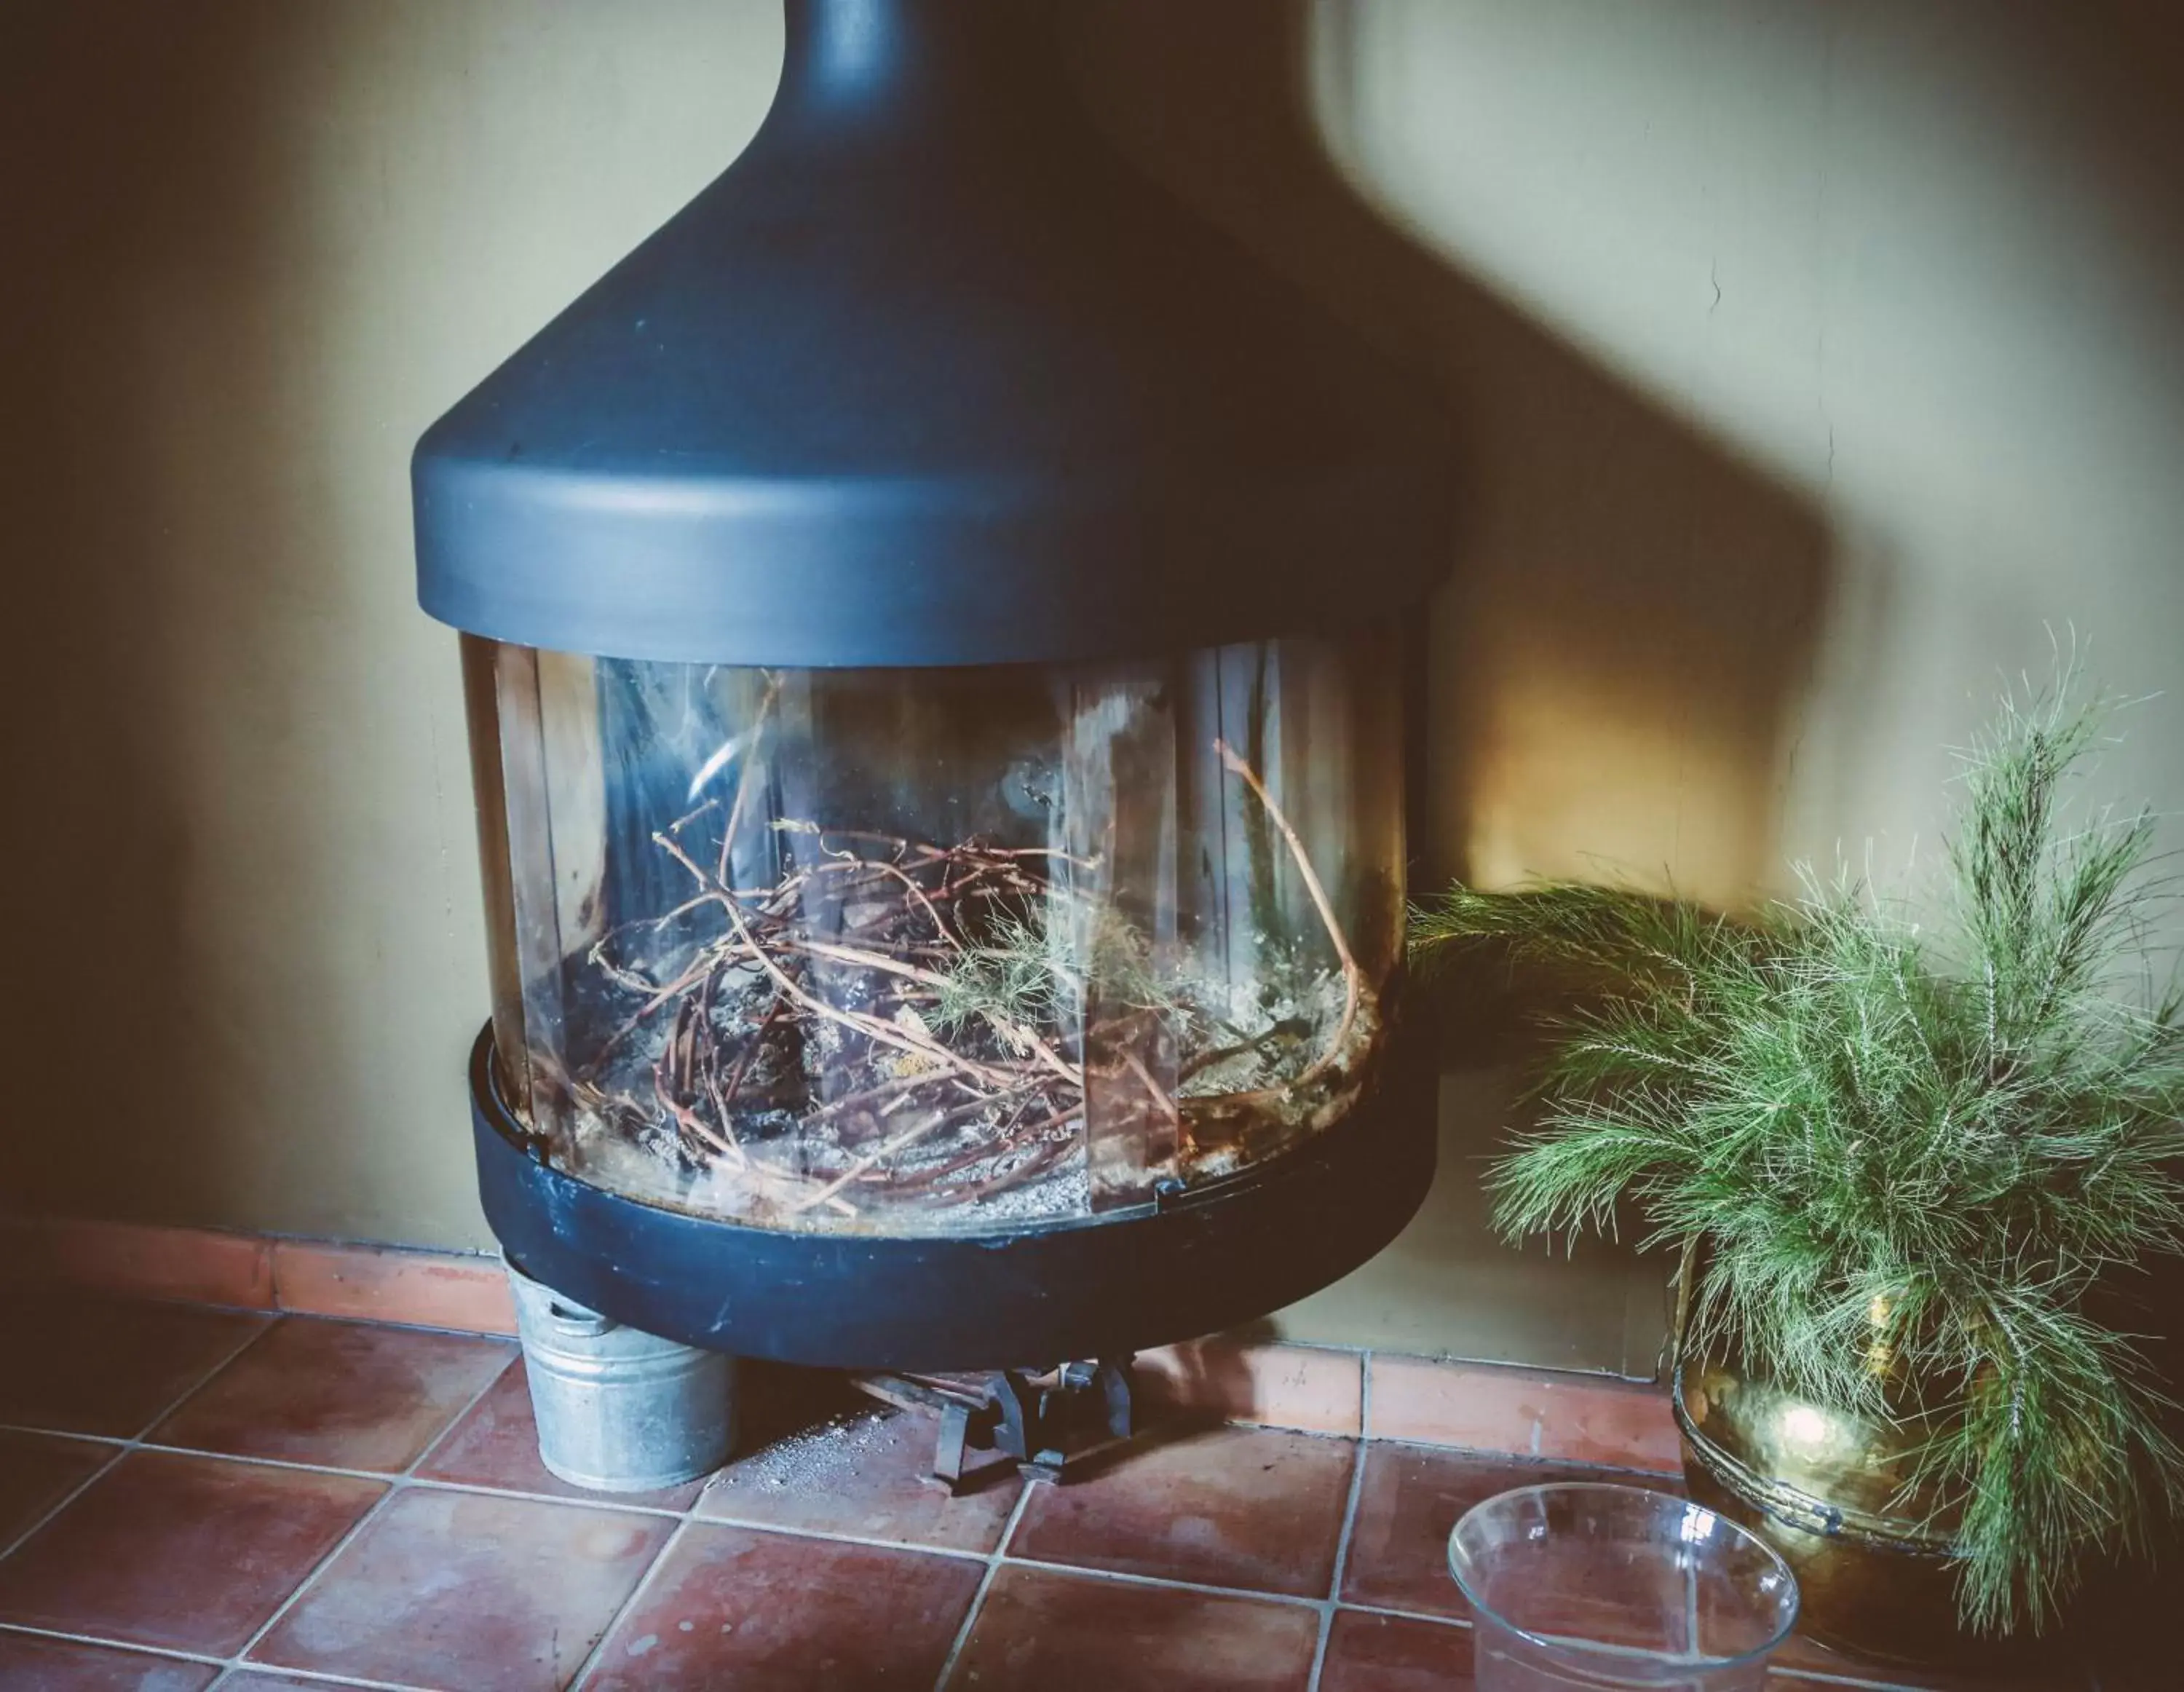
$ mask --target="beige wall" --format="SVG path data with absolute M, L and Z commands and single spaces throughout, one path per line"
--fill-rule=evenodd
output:
M 2098 670 L 2134 692 L 2170 686 L 2184 646 L 2183 78 L 2154 0 L 2078 5 L 1855 0 L 1069 0 L 1071 55 L 1100 120 L 1153 170 L 1377 337 L 1438 372 L 1461 419 L 1469 517 L 1436 621 L 1432 865 L 1496 878 L 1604 865 L 1720 899 L 1780 883 L 1784 853 L 1873 852 L 1884 869 L 1933 838 L 1947 760 L 2003 672 L 2048 665 L 2051 627 L 2090 635 Z M 9 1144 L 16 1202 L 88 1213 L 479 1245 L 458 1073 L 484 986 L 454 641 L 411 604 L 404 459 L 430 418 L 732 158 L 764 109 L 780 48 L 771 0 L 198 0 L 191 6 L 20 0 L 0 18 L 0 202 L 12 649 L 8 669 Z M 1474 1176 L 1507 1107 L 1506 1026 L 1484 993 L 1451 1032 L 1443 1183 L 1418 1227 L 1377 1264 L 1280 1319 L 1295 1334 L 1644 1372 L 1658 1335 L 1658 1272 L 1613 1252 L 1516 1255 L 1485 1238 Z M 2145 705 L 2104 780 L 2184 804 L 2184 702 Z

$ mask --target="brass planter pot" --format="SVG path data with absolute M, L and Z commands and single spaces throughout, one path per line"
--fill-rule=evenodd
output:
M 1955 1572 L 1949 1561 L 1951 1534 L 1934 1498 L 1905 1492 L 1920 1430 L 1839 1412 L 1784 1391 L 1764 1378 L 1724 1364 L 1693 1359 L 1678 1362 L 1674 1378 L 1673 1409 L 1681 1433 L 1686 1485 L 1693 1500 L 1759 1534 L 1790 1563 L 1801 1585 L 1802 1631 L 1824 1644 L 1864 1656 L 1908 1662 L 1964 1658 L 1970 1644 L 1956 1626 Z

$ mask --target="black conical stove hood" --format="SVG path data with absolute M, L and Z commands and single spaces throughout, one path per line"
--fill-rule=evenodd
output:
M 1025 0 L 788 0 L 788 58 L 777 99 L 753 143 L 727 172 L 431 428 L 413 464 L 421 601 L 432 615 L 471 632 L 529 645 L 628 657 L 791 665 L 919 665 L 1076 659 L 1221 643 L 1385 614 L 1423 596 L 1446 562 L 1443 428 L 1427 393 L 1123 163 L 1094 134 L 1055 66 L 1039 7 Z

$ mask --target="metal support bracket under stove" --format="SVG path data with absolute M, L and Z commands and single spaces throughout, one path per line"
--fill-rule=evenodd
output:
M 981 1374 L 909 1375 L 879 1372 L 853 1372 L 850 1382 L 866 1394 L 900 1408 L 938 1414 L 940 1424 L 932 1477 L 956 1493 L 962 1489 L 966 1457 L 970 1451 L 996 1450 L 1015 1460 L 1027 1478 L 1058 1481 L 1066 1478 L 1071 1465 L 1132 1439 L 1136 1431 L 1134 1383 L 1130 1356 L 1074 1362 L 1045 1370 L 1011 1369 Z

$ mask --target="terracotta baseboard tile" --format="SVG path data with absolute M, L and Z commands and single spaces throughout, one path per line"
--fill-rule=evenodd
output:
M 1305 1432 L 1390 1439 L 1660 1472 L 1679 1467 L 1679 1444 L 1664 1391 L 1574 1374 L 1217 1336 L 1144 1352 L 1137 1361 L 1148 1405 Z M 0 1218 L 0 1263 L 114 1294 L 504 1335 L 515 1332 L 512 1300 L 501 1266 L 490 1257 L 422 1250 L 277 1238 L 209 1230 L 111 1222 Z
M 9 1259 L 25 1272 L 52 1277 L 75 1285 L 120 1295 L 262 1310 L 274 1308 L 271 1243 L 260 1237 L 193 1228 L 107 1222 L 43 1220 L 8 1223 Z
M 1138 1355 L 1139 1388 L 1150 1405 L 1194 1410 L 1228 1421 L 1312 1432 L 1356 1436 L 1362 1432 L 1362 1354 L 1357 1352 L 1285 1344 L 1252 1343 L 1216 1335 Z
M 209 1229 L 67 1219 L 0 1219 L 0 1257 L 14 1272 L 48 1276 L 97 1291 L 142 1298 L 363 1319 L 482 1333 L 511 1334 L 515 1331 L 512 1299 L 499 1263 L 490 1257 L 426 1250 L 295 1240 Z
M 1374 1353 L 1371 1359 L 1367 1436 L 1663 1472 L 1680 1468 L 1680 1444 L 1666 1393 L 1660 1389 L 1582 1376 Z
M 273 1244 L 273 1276 L 277 1306 L 285 1311 L 362 1319 L 492 1334 L 515 1333 L 514 1303 L 504 1272 L 493 1258 L 387 1247 L 276 1239 Z

